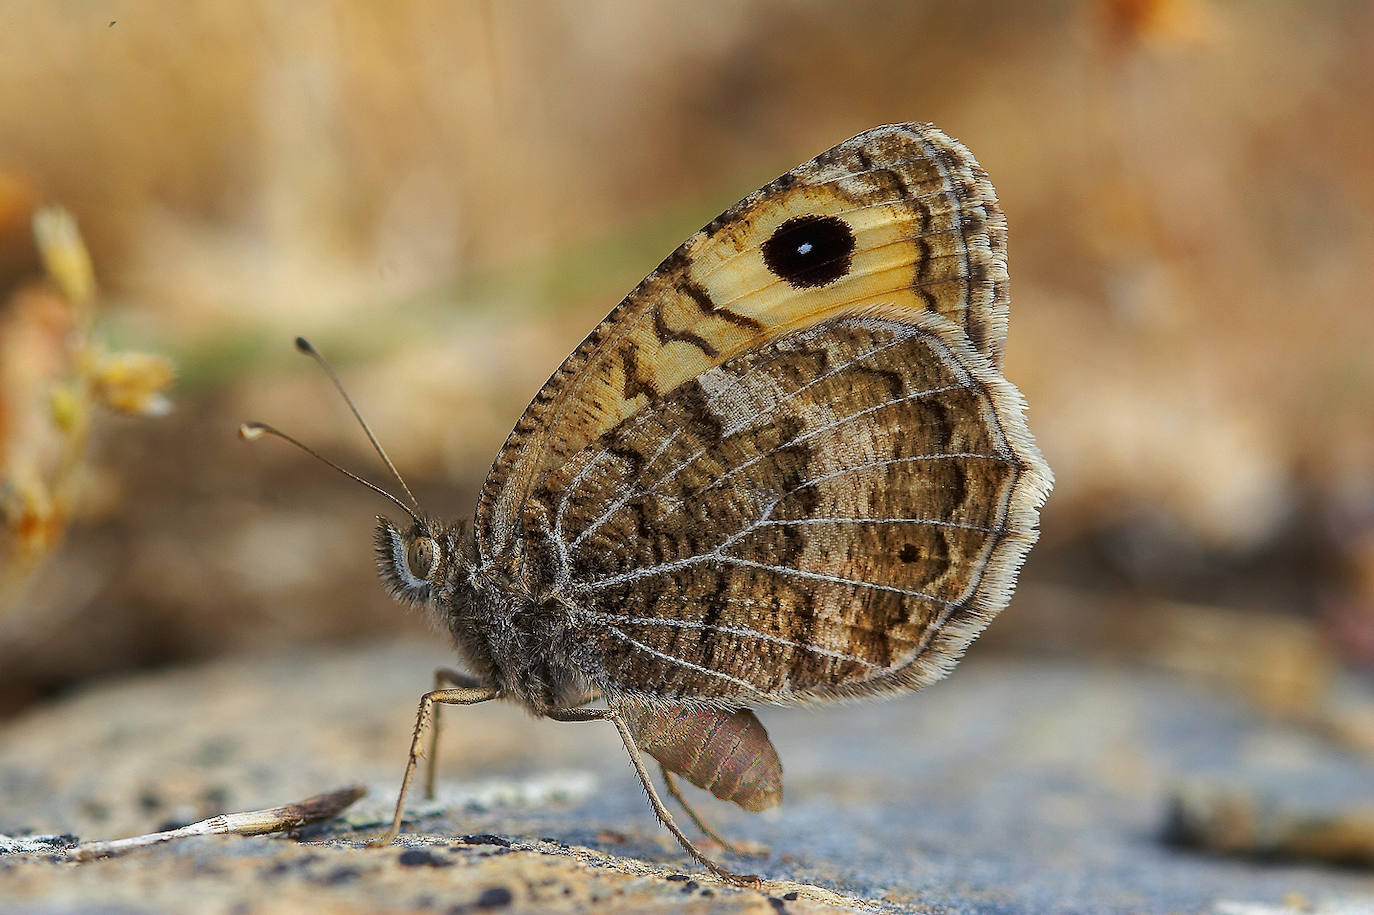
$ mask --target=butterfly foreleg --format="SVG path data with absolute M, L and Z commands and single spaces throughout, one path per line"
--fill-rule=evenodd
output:
M 433 709 L 433 718 L 428 751 L 426 756 L 424 797 L 431 800 L 435 797 L 435 784 L 437 764 L 437 755 L 440 733 L 441 705 L 436 705 Z M 449 668 L 437 668 L 434 673 L 434 690 L 438 691 L 447 686 L 469 689 L 483 689 L 483 684 L 474 677 Z
M 687 800 L 680 788 L 675 777 L 665 765 L 660 762 L 660 771 L 668 791 L 702 833 L 729 852 L 737 854 L 747 854 L 741 848 L 728 841 L 707 824 Z
M 488 701 L 497 697 L 497 689 L 479 686 L 461 686 L 453 688 L 432 690 L 421 697 L 407 762 L 392 822 L 389 829 L 381 836 L 367 843 L 368 847 L 383 847 L 391 844 L 399 834 L 405 807 L 405 801 L 411 780 L 419 758 L 426 728 L 431 724 L 437 706 L 441 704 L 468 705 Z
M 691 857 L 718 877 L 737 885 L 757 884 L 760 880 L 756 876 L 734 874 L 704 855 L 678 826 L 656 791 L 640 750 L 628 725 L 618 710 L 611 708 L 601 709 L 576 708 L 551 711 L 546 714 L 552 720 L 570 722 L 609 720 L 615 725 L 630 758 L 632 764 L 657 818 L 674 836 L 682 847 Z

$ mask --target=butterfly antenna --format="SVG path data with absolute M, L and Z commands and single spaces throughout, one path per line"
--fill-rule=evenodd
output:
M 379 456 L 400 484 L 415 509 L 419 509 L 418 501 L 366 422 L 343 386 L 341 381 L 335 372 L 319 351 L 304 337 L 297 337 L 294 344 L 299 351 L 310 356 L 321 366 L 343 398 L 362 428 Z
M 410 507 L 389 492 L 333 462 L 291 436 L 267 424 L 259 422 L 247 422 L 240 425 L 238 432 L 240 438 L 246 441 L 253 441 L 265 434 L 279 438 L 291 444 L 356 482 L 390 500 L 398 506 L 418 524 L 423 526 L 415 510 Z

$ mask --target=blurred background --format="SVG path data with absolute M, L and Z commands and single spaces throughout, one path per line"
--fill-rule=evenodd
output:
M 0 717 L 97 677 L 225 655 L 422 636 L 423 623 L 391 602 L 374 580 L 370 526 L 385 503 L 279 442 L 247 447 L 233 435 L 240 420 L 268 420 L 384 484 L 384 472 L 324 375 L 290 345 L 302 333 L 326 352 L 429 511 L 470 518 L 477 486 L 524 405 L 571 348 L 680 241 L 746 192 L 851 135 L 885 121 L 928 120 L 967 143 L 991 174 L 1009 218 L 1013 308 L 1006 373 L 1028 396 L 1031 425 L 1058 479 L 1015 601 L 974 650 L 1139 664 L 1181 672 L 1374 748 L 1374 720 L 1360 686 L 1374 659 L 1374 5 L 1336 0 L 1299 4 L 1210 0 L 1063 0 L 1047 3 L 610 2 L 127 3 L 7 4 L 0 17 L 0 493 L 5 529 L 0 551 Z M 33 215 L 47 203 L 67 208 L 85 240 L 96 286 L 83 290 L 81 248 L 69 233 L 37 246 Z

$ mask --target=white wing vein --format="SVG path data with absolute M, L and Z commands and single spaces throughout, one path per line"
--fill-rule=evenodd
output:
M 651 493 L 706 453 L 712 446 L 708 445 L 695 452 L 648 486 L 630 487 L 625 495 L 614 501 L 611 505 L 568 544 L 568 550 L 575 549 L 586 537 L 603 524 L 617 511 L 634 498 Z M 741 430 L 755 428 L 774 414 L 793 398 L 815 385 L 855 365 L 861 361 L 905 342 L 905 338 L 897 338 L 867 351 L 846 362 L 830 369 L 775 402 L 770 408 L 751 417 L 749 424 L 742 426 Z M 706 399 L 706 407 L 714 405 L 718 397 L 729 388 L 723 387 Z M 571 493 L 571 487 L 566 487 L 559 499 L 565 504 Z
M 807 651 L 818 655 L 860 664 L 864 666 L 880 670 L 886 669 L 867 660 L 840 652 L 801 643 L 747 628 L 715 624 L 708 624 L 693 620 L 664 617 L 658 618 L 628 617 L 594 611 L 584 611 L 588 616 L 609 623 L 613 622 L 644 626 L 655 625 L 696 630 L 706 630 L 743 636 Z
M 666 653 L 657 650 L 633 638 L 614 626 L 605 623 L 605 629 L 632 647 L 671 663 L 684 668 L 719 678 L 743 687 L 750 693 L 757 693 L 757 687 L 743 680 L 718 671 L 694 664 Z

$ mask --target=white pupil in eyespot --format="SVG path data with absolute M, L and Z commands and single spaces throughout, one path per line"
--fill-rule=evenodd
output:
M 813 249 L 813 245 L 809 242 L 804 242 L 797 247 L 797 253 L 800 255 L 808 255 Z

